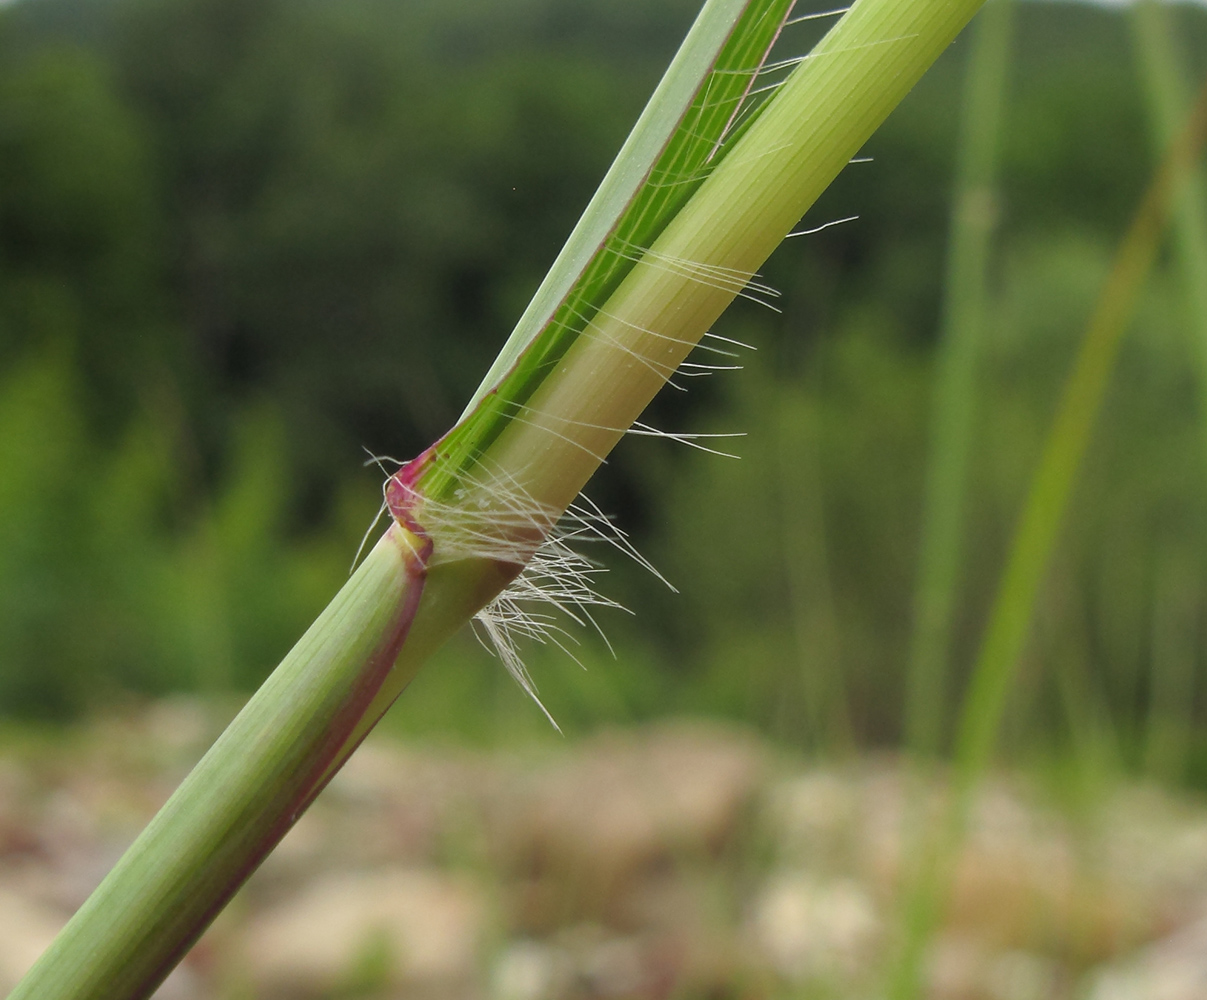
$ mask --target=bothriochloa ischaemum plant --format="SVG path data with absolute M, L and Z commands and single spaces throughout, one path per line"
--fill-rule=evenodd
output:
M 525 683 L 508 638 L 533 626 L 517 615 L 518 602 L 538 597 L 568 607 L 592 602 L 586 564 L 567 544 L 578 532 L 610 530 L 591 507 L 574 503 L 588 478 L 665 382 L 685 365 L 708 365 L 709 349 L 727 349 L 708 329 L 735 296 L 747 293 L 761 264 L 981 5 L 981 0 L 859 0 L 847 11 L 793 14 L 793 0 L 708 0 L 614 163 L 502 351 L 452 431 L 388 477 L 383 494 L 390 524 L 333 601 L 239 714 L 13 993 L 12 1000 L 121 1000 L 149 995 L 325 785 L 437 647 L 476 615 Z M 787 24 L 822 16 L 833 25 L 811 52 L 775 62 L 768 55 Z M 738 535 L 701 544 L 741 545 Z

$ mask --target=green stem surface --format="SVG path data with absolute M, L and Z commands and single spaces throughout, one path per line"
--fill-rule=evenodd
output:
M 108 1000 L 149 995 L 306 807 L 351 750 L 348 739 L 393 668 L 412 618 L 423 581 L 413 573 L 413 552 L 396 527 L 382 538 L 346 585 L 221 736 L 14 991 L 9 1000 L 64 998 Z

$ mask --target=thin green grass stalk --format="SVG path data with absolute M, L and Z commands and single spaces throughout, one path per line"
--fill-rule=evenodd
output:
M 386 710 L 434 649 L 517 578 L 601 460 L 786 234 L 974 13 L 981 0 L 859 0 L 762 108 L 743 116 L 744 97 L 792 4 L 787 0 L 709 0 L 630 139 L 458 427 L 387 481 L 386 500 L 394 522 L 343 589 L 13 993 L 12 1000 L 121 1000 L 148 996 Z M 741 523 L 716 544 L 741 544 Z
M 1150 710 L 1144 762 L 1150 773 L 1170 781 L 1184 777 L 1189 744 L 1194 680 L 1195 647 L 1189 622 L 1178 620 L 1178 609 L 1185 616 L 1184 594 L 1196 592 L 1198 581 L 1190 568 L 1183 565 L 1186 557 L 1167 544 L 1160 549 L 1153 607 Z M 1133 7 L 1132 26 L 1138 64 L 1147 99 L 1154 141 L 1158 148 L 1169 141 L 1191 100 L 1189 63 L 1173 25 L 1174 12 L 1154 0 L 1142 0 Z M 1176 205 L 1172 226 L 1174 263 L 1185 300 L 1192 353 L 1197 367 L 1200 416 L 1203 422 L 1202 440 L 1207 458 L 1207 178 L 1201 168 L 1187 185 Z
M 891 975 L 889 995 L 895 1000 L 912 1000 L 920 994 L 922 962 L 926 947 L 940 919 L 950 880 L 952 862 L 961 844 L 975 790 L 989 766 L 1009 694 L 1029 633 L 1035 605 L 1044 581 L 1065 512 L 1128 325 L 1159 248 L 1164 229 L 1178 195 L 1193 172 L 1207 133 L 1207 88 L 1205 84 L 1187 122 L 1164 156 L 1121 244 L 1084 335 L 1033 479 L 1008 557 L 959 720 L 950 802 L 909 894 L 901 953 Z
M 1156 0 L 1140 0 L 1133 7 L 1132 23 L 1136 51 L 1149 109 L 1156 148 L 1163 148 L 1171 141 L 1191 104 L 1193 94 L 1187 57 L 1178 41 L 1172 20 L 1174 13 L 1167 5 Z M 1172 231 L 1175 265 L 1180 275 L 1193 341 L 1200 393 L 1200 411 L 1204 424 L 1203 444 L 1207 450 L 1207 174 L 1200 166 L 1177 200 L 1172 221 Z
M 1002 120 L 1005 109 L 1013 30 L 1013 0 L 991 0 L 976 19 L 964 86 L 948 243 L 944 296 L 936 359 L 927 469 L 908 664 L 905 677 L 904 742 L 913 759 L 906 824 L 907 859 L 925 858 L 930 770 L 944 742 L 952 637 L 963 549 L 966 500 L 976 412 L 976 378 L 988 314 L 986 299 L 990 256 L 998 212 L 997 165 Z
M 978 16 L 968 66 L 960 128 L 960 142 L 949 236 L 945 292 L 936 367 L 936 378 L 909 664 L 906 677 L 905 744 L 918 755 L 937 754 L 942 740 L 943 706 L 947 704 L 948 666 L 964 533 L 968 471 L 975 418 L 976 374 L 987 315 L 987 286 L 990 249 L 997 216 L 996 165 L 1006 95 L 1012 34 L 1013 0 L 992 0 Z

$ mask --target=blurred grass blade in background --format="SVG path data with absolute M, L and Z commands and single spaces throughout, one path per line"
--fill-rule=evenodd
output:
M 1190 554 L 1165 540 L 1158 545 L 1153 598 L 1151 689 L 1144 761 L 1151 774 L 1175 782 L 1185 777 L 1193 717 L 1196 611 L 1202 568 L 1193 566 Z M 1132 7 L 1131 18 L 1136 56 L 1147 101 L 1155 148 L 1162 148 L 1170 142 L 1192 101 L 1189 62 L 1175 31 L 1176 12 L 1155 0 L 1141 0 Z M 1197 366 L 1202 442 L 1207 459 L 1207 175 L 1200 164 L 1174 204 L 1171 225 L 1174 265 L 1178 276 L 1191 338 L 1191 352 Z M 1207 467 L 1204 463 L 1202 481 L 1207 483 Z
M 1152 126 L 1154 145 L 1160 150 L 1172 141 L 1192 102 L 1193 94 L 1188 61 L 1177 40 L 1174 23 L 1176 12 L 1157 0 L 1139 0 L 1133 6 L 1132 21 L 1136 52 L 1149 110 L 1148 119 Z M 1207 175 L 1200 165 L 1184 186 L 1174 204 L 1171 223 L 1175 264 L 1180 278 L 1193 338 L 1194 357 L 1197 362 L 1204 446 L 1207 450 Z
M 389 480 L 385 496 L 395 522 L 337 598 L 204 759 L 12 995 L 22 998 L 124 998 L 148 995 L 296 818 L 437 646 L 516 577 L 603 457 L 785 235 L 973 14 L 980 0 L 944 3 L 861 0 L 761 107 L 743 119 L 742 105 L 791 5 L 710 0 L 562 259 L 456 429 Z
M 906 745 L 917 754 L 936 754 L 941 746 L 948 681 L 948 665 L 962 555 L 969 467 L 975 419 L 976 376 L 987 313 L 987 287 L 991 242 L 997 219 L 996 167 L 1010 61 L 1013 0 L 990 0 L 976 21 L 966 75 L 947 255 L 947 268 L 938 352 L 919 560 L 914 595 L 914 617 L 906 684 L 905 727 Z
M 907 897 L 901 954 L 892 974 L 890 996 L 897 1000 L 918 997 L 924 952 L 940 917 L 950 879 L 950 862 L 961 842 L 973 793 L 988 769 L 1009 696 L 1030 631 L 1035 606 L 1044 583 L 1066 509 L 1110 381 L 1122 340 L 1158 251 L 1175 202 L 1193 174 L 1207 135 L 1207 86 L 1205 82 L 1187 120 L 1166 151 L 1120 245 L 1080 345 L 1019 520 L 958 722 L 951 799 Z
M 1014 670 L 1026 640 L 1030 619 L 1071 493 L 1106 391 L 1123 336 L 1157 252 L 1173 203 L 1192 174 L 1207 135 L 1207 89 L 1205 85 L 1185 125 L 1169 148 L 1120 247 L 1080 347 L 1024 508 L 982 645 L 957 735 L 956 754 L 961 786 L 982 773 L 988 762 Z

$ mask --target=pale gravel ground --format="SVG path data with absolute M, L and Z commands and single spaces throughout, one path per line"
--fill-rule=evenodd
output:
M 903 859 L 908 857 L 906 780 L 895 761 L 874 758 L 823 767 L 788 758 L 738 730 L 679 721 L 536 749 L 489 752 L 369 741 L 159 993 L 166 1000 L 388 997 L 506 1000 L 693 997 L 877 997 L 878 973 L 892 948 Z M 1207 996 L 1207 806 L 1147 786 L 1098 784 L 1074 814 L 1021 778 L 998 777 L 985 789 L 956 872 L 949 918 L 927 962 L 928 997 L 944 1000 L 1197 1000 Z M 0 748 L 0 996 L 33 960 L 212 738 L 213 725 L 202 706 L 178 700 L 81 728 L 62 744 L 7 738 Z M 943 793 L 939 782 L 927 791 L 933 805 Z

